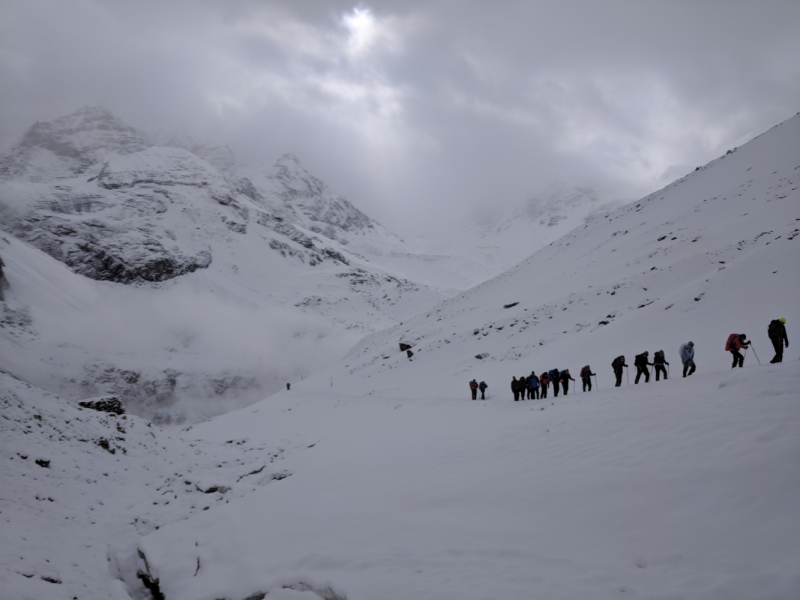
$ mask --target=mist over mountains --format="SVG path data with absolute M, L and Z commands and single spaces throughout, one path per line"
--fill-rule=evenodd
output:
M 457 292 L 493 276 L 575 226 L 600 202 L 591 189 L 582 188 L 575 195 L 559 186 L 526 203 L 523 214 L 496 214 L 460 223 L 444 235 L 406 241 L 365 214 L 302 167 L 298 157 L 286 154 L 269 167 L 239 167 L 227 146 L 197 140 L 184 130 L 152 135 L 130 127 L 104 108 L 86 107 L 50 122 L 36 122 L 7 156 L 0 159 L 0 214 L 6 237 L 2 251 L 12 285 L 5 308 L 6 337 L 11 364 L 21 375 L 49 390 L 76 399 L 109 393 L 124 397 L 132 411 L 164 422 L 200 419 L 258 399 L 338 359 L 362 335 L 397 324 Z M 30 251 L 34 248 L 69 268 L 69 272 Z

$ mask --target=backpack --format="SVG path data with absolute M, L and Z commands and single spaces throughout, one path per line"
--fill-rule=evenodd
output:
M 529 379 L 531 389 L 537 389 L 540 385 L 539 379 L 537 377 L 533 376 Z
M 665 361 L 665 356 L 663 350 L 658 350 L 660 351 L 655 352 L 654 358 L 654 362 L 659 363 L 664 363 Z
M 591 366 L 587 365 L 581 369 L 580 373 L 580 377 L 585 378 L 585 377 L 589 377 L 591 372 L 590 367 Z
M 641 355 L 636 355 L 634 363 L 635 366 L 645 366 L 647 362 L 647 360 L 644 354 L 639 354 Z
M 624 363 L 624 356 L 620 355 L 615 359 L 614 360 L 611 365 L 615 370 L 619 368 L 621 368 Z
M 779 320 L 772 320 L 769 325 L 768 330 L 768 337 L 772 339 L 779 337 L 781 333 L 780 329 L 782 324 Z
M 558 381 L 560 376 L 560 372 L 556 369 L 552 369 L 554 370 L 549 371 L 548 376 L 549 380 L 552 381 Z

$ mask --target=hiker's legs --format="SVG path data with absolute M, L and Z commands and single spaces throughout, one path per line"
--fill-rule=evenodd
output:
M 621 369 L 619 371 L 615 371 L 616 378 L 616 382 L 615 387 L 617 387 L 621 386 L 622 376 L 623 373 Z
M 773 363 L 777 363 L 782 362 L 783 346 L 783 339 L 776 339 L 770 338 L 772 342 L 773 346 L 775 350 L 775 357 L 769 362 Z

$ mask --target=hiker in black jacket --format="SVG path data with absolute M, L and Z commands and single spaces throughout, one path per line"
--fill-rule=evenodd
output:
M 666 369 L 663 365 L 670 365 L 665 359 L 665 355 L 663 350 L 660 350 L 654 353 L 655 377 L 656 381 L 659 381 L 659 376 L 662 371 L 663 373 L 664 379 L 667 380 L 668 376 Z
M 560 373 L 558 369 L 553 369 L 548 372 L 548 377 L 553 387 L 553 392 L 554 398 L 558 396 L 560 385 Z
M 514 401 L 519 401 L 519 383 L 515 376 L 513 378 L 512 376 L 511 389 L 512 390 L 514 397 Z
M 563 390 L 563 393 L 565 396 L 568 395 L 569 381 L 576 381 L 571 376 L 568 369 L 566 369 L 560 372 L 560 378 Z
M 485 391 L 488 387 L 488 385 L 484 382 L 486 381 L 481 381 L 479 385 L 479 389 L 481 393 L 481 400 L 485 400 Z
M 789 344 L 785 326 L 786 320 L 784 317 L 776 320 L 771 321 L 768 328 L 768 335 L 773 344 L 776 353 L 774 358 L 769 362 L 774 363 L 778 363 L 782 362 L 784 344 L 788 348 Z
M 649 371 L 647 365 L 651 366 L 654 364 L 648 362 L 649 351 L 646 351 L 640 355 L 636 355 L 635 359 L 634 364 L 637 368 L 637 374 L 635 380 L 635 384 L 638 384 L 641 376 L 643 373 L 645 376 L 645 382 L 649 382 Z
M 589 365 L 584 366 L 580 372 L 580 376 L 582 380 L 583 386 L 583 391 L 586 392 L 588 386 L 588 391 L 592 391 L 592 384 L 591 377 L 596 374 L 592 373 Z
M 527 390 L 528 384 L 526 376 L 521 376 L 518 381 L 518 386 L 520 394 L 520 400 L 522 401 L 526 400 Z
M 616 382 L 615 387 L 619 387 L 621 385 L 623 370 L 621 369 L 629 367 L 625 362 L 625 358 L 622 354 L 613 361 L 611 365 L 614 372 L 616 378 Z

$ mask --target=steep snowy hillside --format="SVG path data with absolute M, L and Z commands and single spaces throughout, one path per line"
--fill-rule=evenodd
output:
M 730 368 L 730 355 L 722 349 L 730 332 L 748 333 L 763 364 L 773 357 L 766 331 L 770 320 L 785 316 L 791 330 L 800 320 L 800 191 L 800 117 L 795 117 L 662 190 L 617 210 L 593 216 L 588 222 L 500 276 L 454 298 L 408 322 L 367 338 L 350 355 L 346 363 L 359 392 L 400 389 L 410 392 L 407 382 L 425 382 L 425 391 L 443 395 L 458 394 L 474 375 L 506 391 L 511 377 L 556 367 L 576 373 L 588 363 L 598 372 L 601 385 L 609 385 L 612 358 L 626 354 L 630 365 L 634 354 L 663 349 L 672 366 L 680 367 L 679 344 L 692 340 L 696 345 L 696 362 L 701 372 Z M 413 345 L 413 361 L 397 350 L 399 342 Z M 786 354 L 788 360 L 798 359 L 797 345 L 789 347 Z M 751 350 L 748 365 L 756 360 Z
M 88 108 L 49 123 L 37 123 L 5 161 L 0 184 L 0 224 L 9 235 L 0 244 L 9 284 L 0 333 L 8 370 L 41 387 L 74 399 L 101 393 L 121 394 L 134 412 L 158 419 L 198 419 L 255 401 L 341 357 L 359 337 L 407 319 L 451 294 L 446 284 L 431 285 L 408 279 L 403 272 L 380 264 L 380 257 L 399 249 L 408 252 L 406 244 L 303 169 L 296 158 L 287 155 L 253 181 L 227 170 L 223 171 L 184 148 L 147 146 L 147 140 L 105 110 Z M 71 273 L 33 252 L 31 246 L 70 267 Z M 199 151 L 197 145 L 182 137 L 176 142 Z

